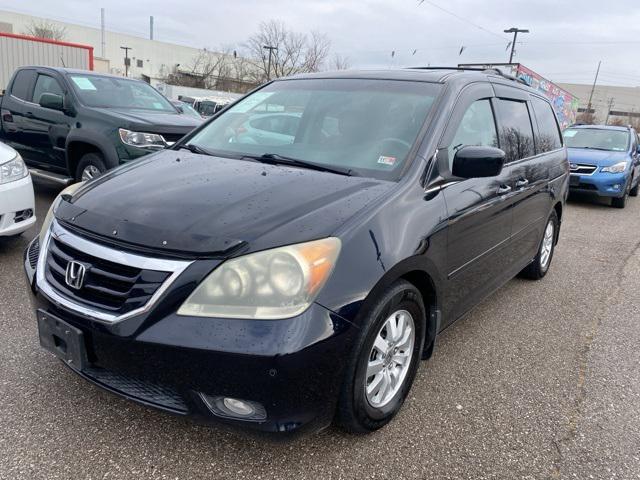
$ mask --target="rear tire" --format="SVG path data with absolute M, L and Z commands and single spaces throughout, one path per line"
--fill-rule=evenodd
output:
M 337 422 L 346 430 L 355 433 L 368 433 L 376 430 L 387 424 L 401 408 L 412 385 L 419 365 L 424 344 L 426 325 L 426 313 L 422 298 L 416 287 L 407 281 L 401 280 L 390 286 L 369 310 L 363 323 L 359 337 L 355 343 L 345 378 L 337 409 Z
M 537 254 L 533 261 L 520 273 L 520 276 L 534 280 L 540 280 L 545 276 L 550 266 L 555 248 L 559 222 L 555 209 L 551 214 L 547 222 Z
M 98 153 L 87 153 L 81 157 L 81 158 L 75 173 L 76 181 L 78 182 L 91 180 L 100 176 L 107 170 L 102 155 Z

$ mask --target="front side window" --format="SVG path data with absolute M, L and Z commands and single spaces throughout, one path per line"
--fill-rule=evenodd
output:
M 498 113 L 501 121 L 500 136 L 500 142 L 501 148 L 505 151 L 507 162 L 523 159 L 534 155 L 534 142 L 533 131 L 528 109 L 526 102 L 502 99 L 498 99 L 497 104 Z
M 548 152 L 560 148 L 562 144 L 560 133 L 554 112 L 550 104 L 544 100 L 533 97 L 532 103 L 538 125 L 539 134 L 536 143 L 540 152 Z
M 628 131 L 620 130 L 592 128 L 568 128 L 563 134 L 567 147 L 572 148 L 580 148 L 611 151 L 626 151 L 629 147 L 630 136 Z
M 94 75 L 75 74 L 70 76 L 70 81 L 76 94 L 80 97 L 81 102 L 89 107 L 106 108 L 135 109 L 151 110 L 176 113 L 176 109 L 171 105 L 169 101 L 149 85 L 143 82 L 123 78 Z
M 57 80 L 50 76 L 40 74 L 37 79 L 34 90 L 33 97 L 33 103 L 39 103 L 41 98 L 42 94 L 47 93 L 55 94 L 60 96 L 64 95 L 61 87 Z
M 474 102 L 466 111 L 462 119 L 449 148 L 449 161 L 451 169 L 453 158 L 457 150 L 465 146 L 485 146 L 498 147 L 498 139 L 494 115 L 489 99 Z
M 220 155 L 250 155 L 254 157 L 272 154 L 348 170 L 353 174 L 391 180 L 397 178 L 437 96 L 442 85 L 421 82 L 357 79 L 300 79 L 275 82 L 240 101 L 198 132 L 188 143 Z
M 29 92 L 29 88 L 32 84 L 32 82 L 34 75 L 34 70 L 21 70 L 17 72 L 17 73 L 12 84 L 11 91 L 11 95 L 17 98 L 24 100 L 29 100 L 28 96 Z

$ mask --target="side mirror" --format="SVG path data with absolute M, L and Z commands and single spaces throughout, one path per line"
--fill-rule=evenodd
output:
M 485 146 L 466 146 L 459 149 L 456 153 L 453 160 L 452 173 L 454 176 L 464 178 L 477 178 L 498 176 L 502 170 L 506 156 L 504 151 L 497 148 Z
M 39 104 L 41 107 L 55 110 L 64 111 L 64 103 L 63 98 L 61 95 L 50 93 L 43 93 L 40 97 Z

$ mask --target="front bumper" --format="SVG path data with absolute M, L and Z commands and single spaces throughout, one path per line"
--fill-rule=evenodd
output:
M 188 416 L 202 423 L 219 422 L 271 432 L 298 432 L 319 430 L 329 425 L 333 418 L 347 360 L 357 327 L 316 303 L 296 318 L 274 321 L 217 319 L 178 316 L 174 312 L 188 293 L 179 282 L 149 311 L 112 325 L 97 322 L 52 301 L 38 288 L 36 280 L 37 256 L 33 250 L 38 248 L 35 238 L 25 253 L 24 266 L 34 308 L 43 310 L 81 330 L 85 340 L 88 366 L 78 373 L 88 380 L 106 389 L 135 401 L 176 414 Z M 201 394 L 241 399 L 259 403 L 266 409 L 266 421 L 249 421 L 229 418 L 214 413 Z
M 628 172 L 617 174 L 613 174 L 605 172 L 599 172 L 599 166 L 597 171 L 590 175 L 583 175 L 571 174 L 570 190 L 573 192 L 588 193 L 608 197 L 620 197 L 624 195 L 625 189 L 629 174 Z
M 0 236 L 8 236 L 20 234 L 35 224 L 36 220 L 35 213 L 35 206 L 34 193 L 31 178 L 29 175 L 23 179 L 0 185 Z

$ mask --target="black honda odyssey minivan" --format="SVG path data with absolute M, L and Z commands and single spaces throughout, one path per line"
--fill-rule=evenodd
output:
M 36 306 L 40 343 L 82 377 L 131 400 L 206 422 L 224 422 L 272 432 L 314 431 L 336 422 L 352 432 L 369 432 L 384 426 L 402 408 L 421 361 L 432 355 L 438 334 L 516 274 L 538 280 L 547 274 L 557 240 L 568 188 L 569 164 L 552 105 L 541 94 L 496 70 L 408 69 L 395 71 L 326 73 L 299 76 L 272 81 L 230 106 L 170 148 L 63 191 L 52 206 L 40 234 L 26 250 L 24 264 Z

